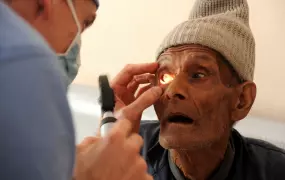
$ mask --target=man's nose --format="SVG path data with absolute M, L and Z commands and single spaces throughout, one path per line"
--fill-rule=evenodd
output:
M 165 91 L 166 98 L 169 100 L 184 100 L 188 98 L 187 87 L 186 83 L 184 81 L 183 77 L 179 76 L 176 76 L 172 82 L 170 83 Z

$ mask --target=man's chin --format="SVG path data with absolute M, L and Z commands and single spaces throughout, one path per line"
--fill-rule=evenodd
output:
M 165 149 L 169 149 L 186 150 L 195 150 L 207 148 L 212 147 L 210 146 L 214 143 L 212 141 L 201 139 L 191 139 L 191 137 L 190 136 L 184 137 L 172 135 L 166 135 L 160 134 L 159 137 L 159 142 L 161 146 Z

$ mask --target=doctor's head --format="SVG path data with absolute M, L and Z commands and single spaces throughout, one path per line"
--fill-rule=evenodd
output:
M 98 6 L 98 0 L 28 0 L 3 0 L 22 17 L 36 29 L 46 40 L 54 50 L 58 53 L 65 53 L 71 45 L 73 41 L 79 38 L 80 33 L 87 29 L 93 23 L 96 18 L 96 13 Z
M 256 87 L 253 81 L 255 58 L 255 41 L 249 26 L 248 19 L 248 6 L 246 0 L 238 0 L 227 3 L 223 0 L 197 0 L 188 20 L 180 24 L 169 33 L 162 43 L 158 51 L 157 60 L 160 65 L 156 75 L 156 83 L 164 89 L 164 93 L 160 99 L 155 105 L 155 109 L 160 123 L 160 143 L 164 148 L 171 149 L 183 149 L 200 148 L 217 143 L 221 140 L 228 138 L 233 124 L 238 121 L 246 117 L 252 107 L 256 94 Z
M 98 0 L 27 0 L 4 0 L 12 9 L 24 19 L 43 36 L 50 46 L 58 55 L 60 65 L 66 78 L 67 84 L 70 84 L 76 77 L 81 64 L 80 59 L 81 33 L 83 32 L 92 25 L 96 18 L 96 12 L 99 5 Z

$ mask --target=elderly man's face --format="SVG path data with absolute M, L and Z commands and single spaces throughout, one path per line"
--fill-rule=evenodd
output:
M 159 57 L 158 61 L 160 66 L 156 74 L 156 81 L 164 90 L 164 94 L 155 105 L 155 109 L 159 120 L 161 124 L 160 137 L 160 143 L 164 148 L 185 149 L 198 148 L 202 146 L 207 146 L 215 142 L 228 135 L 234 121 L 239 120 L 246 116 L 250 108 L 244 109 L 240 111 L 237 110 L 241 100 L 247 104 L 252 104 L 255 96 L 249 100 L 245 100 L 239 96 L 243 94 L 243 86 L 249 85 L 239 83 L 236 75 L 228 65 L 224 62 L 219 54 L 208 48 L 196 45 L 184 45 L 170 48 Z

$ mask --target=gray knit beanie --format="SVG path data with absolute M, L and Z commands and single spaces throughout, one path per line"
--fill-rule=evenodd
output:
M 253 80 L 255 63 L 255 41 L 249 25 L 249 8 L 246 0 L 197 0 L 191 12 L 188 20 L 180 24 L 171 31 L 166 37 L 160 46 L 157 55 L 157 59 L 167 48 L 185 44 L 197 44 L 205 46 L 215 50 L 223 55 L 229 62 L 243 80 Z

